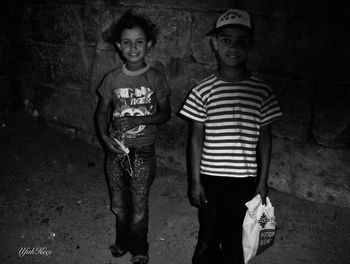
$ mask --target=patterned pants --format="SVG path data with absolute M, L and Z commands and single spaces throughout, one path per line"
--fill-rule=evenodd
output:
M 147 239 L 148 231 L 148 200 L 150 188 L 155 176 L 156 168 L 156 164 L 155 149 L 154 145 L 130 148 L 129 157 L 130 161 L 125 154 L 117 154 L 111 153 L 107 154 L 106 169 L 111 201 L 111 208 L 116 217 L 116 244 L 120 249 L 127 250 L 133 255 L 141 254 L 146 256 L 149 247 Z
M 198 212 L 199 224 L 198 242 L 192 260 L 192 264 L 244 264 L 242 242 L 242 225 L 247 208 L 244 204 L 254 197 L 255 179 L 251 177 L 245 178 L 239 178 L 219 177 L 202 175 L 201 180 L 206 196 L 208 200 L 208 204 L 204 207 L 199 208 Z

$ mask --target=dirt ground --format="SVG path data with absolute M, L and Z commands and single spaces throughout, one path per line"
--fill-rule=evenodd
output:
M 97 264 L 118 263 L 123 264 L 130 263 L 130 254 L 118 259 L 112 257 L 108 249 L 109 244 L 114 240 L 114 217 L 109 208 L 109 198 L 103 168 L 104 155 L 101 150 L 58 133 L 45 124 L 32 119 L 21 112 L 1 112 L 0 145 L 1 152 L 0 161 L 0 215 L 0 262 L 10 264 L 23 263 L 72 263 Z M 248 264 L 315 264 L 322 263 L 343 264 L 350 263 L 350 209 L 309 202 L 272 190 L 270 197 L 275 208 L 277 224 L 277 232 L 274 245 Z M 149 232 L 150 252 L 150 264 L 189 264 L 196 240 L 197 222 L 196 209 L 189 205 L 186 194 L 186 175 L 162 164 L 162 160 L 159 156 L 159 166 L 156 179 L 152 187 L 150 199 L 150 228 Z

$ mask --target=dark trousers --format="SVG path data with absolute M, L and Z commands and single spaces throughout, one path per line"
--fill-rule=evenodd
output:
M 244 264 L 242 241 L 242 226 L 245 214 L 247 209 L 245 203 L 252 199 L 254 195 L 255 179 L 251 177 L 245 178 L 238 178 L 220 177 L 201 175 L 201 181 L 209 204 L 204 207 L 198 209 L 199 227 L 198 242 L 192 260 L 192 264 Z
M 156 161 L 154 144 L 150 146 L 146 146 L 131 148 L 129 154 L 130 164 L 126 155 L 109 153 L 107 156 L 106 165 L 107 177 L 110 191 L 111 203 L 111 208 L 116 217 L 116 244 L 120 249 L 127 250 L 133 255 L 141 254 L 146 256 L 149 248 L 147 239 L 148 233 L 148 200 L 150 188 L 155 176 L 156 168 Z

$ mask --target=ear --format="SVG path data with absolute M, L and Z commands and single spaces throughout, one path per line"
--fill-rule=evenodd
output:
M 121 44 L 118 42 L 115 43 L 119 50 L 121 50 Z
M 209 43 L 211 48 L 213 51 L 217 51 L 217 41 L 216 37 L 210 37 L 209 39 Z
M 153 43 L 151 40 L 147 42 L 147 49 L 150 49 L 152 47 Z

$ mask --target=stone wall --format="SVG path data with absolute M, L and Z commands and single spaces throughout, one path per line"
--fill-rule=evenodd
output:
M 214 69 L 216 64 L 204 34 L 211 28 L 216 17 L 228 8 L 245 8 L 250 11 L 256 24 L 255 45 L 249 65 L 252 70 L 273 86 L 284 113 L 283 120 L 275 124 L 273 131 L 274 136 L 273 159 L 271 166 L 270 184 L 275 188 L 307 199 L 350 207 L 350 103 L 350 76 L 347 72 L 350 65 L 350 37 L 347 32 L 349 21 L 344 8 L 330 1 L 322 0 L 312 4 L 307 1 L 238 0 L 234 1 L 222 0 L 124 0 L 60 0 L 56 1 L 34 0 L 1 2 L 1 28 L 5 33 L 0 38 L 0 67 L 1 71 L 0 80 L 1 103 L 10 106 L 23 104 L 28 112 L 44 120 L 63 132 L 99 146 L 95 133 L 93 117 L 97 102 L 96 89 L 105 73 L 122 64 L 113 47 L 103 41 L 102 34 L 114 20 L 119 18 L 130 7 L 151 17 L 160 27 L 159 41 L 147 57 L 148 62 L 165 71 L 171 88 L 172 119 L 160 128 L 158 147 L 159 161 L 185 171 L 185 152 L 187 125 L 176 113 L 191 87 Z

